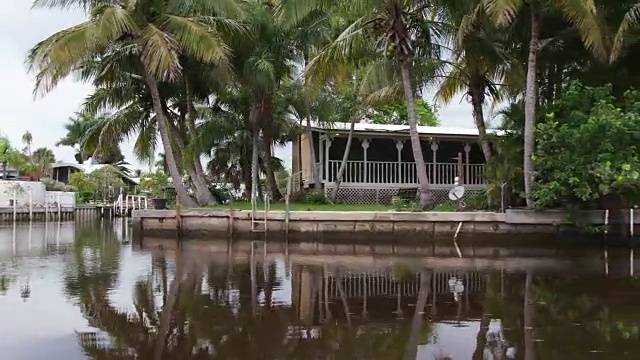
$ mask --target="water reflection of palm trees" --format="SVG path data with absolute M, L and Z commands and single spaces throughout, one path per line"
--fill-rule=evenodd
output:
M 342 358 L 347 359 L 416 359 L 419 347 L 437 342 L 436 336 L 440 325 L 467 326 L 472 321 L 480 324 L 472 359 L 513 359 L 558 358 L 563 346 L 580 346 L 576 340 L 564 338 L 562 346 L 557 340 L 557 326 L 605 308 L 607 313 L 598 315 L 599 325 L 581 326 L 565 334 L 580 337 L 580 345 L 596 343 L 608 333 L 612 340 L 637 336 L 637 329 L 625 322 L 622 328 L 615 327 L 620 318 L 610 314 L 617 309 L 593 294 L 579 301 L 577 296 L 559 296 L 566 290 L 566 284 L 578 284 L 575 279 L 543 276 L 530 271 L 523 273 L 506 273 L 499 271 L 469 272 L 440 272 L 429 269 L 359 271 L 343 266 L 292 266 L 290 279 L 272 262 L 260 263 L 255 256 L 239 260 L 230 255 L 226 261 L 215 263 L 210 258 L 193 252 L 153 252 L 151 258 L 151 272 L 136 281 L 133 294 L 134 310 L 126 312 L 113 306 L 108 295 L 116 284 L 119 267 L 119 241 L 85 241 L 78 245 L 66 280 L 68 293 L 79 303 L 91 325 L 100 331 L 79 334 L 79 341 L 86 353 L 95 359 L 279 359 L 285 358 L 308 359 Z M 291 301 L 282 301 L 280 296 L 287 281 L 291 281 Z M 464 288 L 449 285 L 449 281 L 455 276 Z M 629 286 L 640 286 L 629 278 Z M 434 351 L 432 355 L 448 356 Z M 553 351 L 548 343 L 556 343 Z

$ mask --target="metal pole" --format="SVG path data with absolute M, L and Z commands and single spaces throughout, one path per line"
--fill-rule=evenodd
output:
M 16 222 L 17 220 L 17 190 L 14 190 L 13 195 L 13 221 Z
M 634 237 L 634 209 L 632 208 L 629 209 L 630 227 L 630 236 L 633 237 Z
M 61 221 L 61 209 L 60 196 L 60 192 L 58 192 L 57 195 L 57 199 L 58 215 L 58 221 Z

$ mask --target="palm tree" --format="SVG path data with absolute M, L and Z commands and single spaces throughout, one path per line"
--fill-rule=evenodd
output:
M 159 86 L 160 82 L 176 82 L 182 75 L 181 55 L 186 55 L 204 63 L 225 65 L 229 53 L 228 48 L 220 36 L 219 27 L 238 27 L 234 22 L 214 15 L 228 9 L 237 9 L 236 1 L 232 0 L 211 2 L 205 1 L 193 1 L 186 5 L 181 2 L 162 2 L 151 0 L 126 0 L 115 3 L 107 0 L 88 1 L 82 0 L 71 0 L 62 2 L 50 0 L 36 0 L 36 5 L 67 7 L 71 4 L 83 5 L 90 15 L 87 21 L 53 35 L 37 44 L 29 53 L 28 60 L 31 70 L 36 72 L 36 92 L 46 93 L 55 87 L 60 80 L 77 71 L 84 64 L 97 57 L 110 57 L 117 60 L 127 60 L 137 66 L 150 94 L 170 173 L 180 202 L 188 206 L 196 206 L 181 180 L 170 127 Z M 197 6 L 199 10 L 198 17 L 194 15 L 188 5 Z M 115 60 L 113 64 L 123 64 Z
M 532 188 L 534 181 L 534 166 L 532 157 L 535 149 L 536 108 L 538 104 L 537 87 L 538 54 L 540 49 L 540 37 L 541 27 L 545 10 L 557 11 L 568 21 L 576 27 L 580 34 L 585 47 L 601 57 L 605 56 L 607 46 L 605 37 L 602 33 L 602 29 L 596 14 L 596 9 L 593 0 L 526 0 L 507 0 L 503 1 L 483 0 L 477 7 L 485 9 L 498 25 L 507 25 L 519 18 L 518 13 L 526 9 L 530 27 L 530 35 L 526 74 L 525 94 L 524 155 L 523 167 L 525 195 L 528 207 L 533 207 Z M 472 31 L 472 28 L 459 30 L 462 34 Z M 480 14 L 482 11 L 474 11 L 473 14 Z M 467 24 L 473 24 L 470 20 Z
M 640 2 L 638 2 L 631 7 L 625 15 L 620 24 L 617 31 L 615 36 L 611 53 L 610 57 L 610 61 L 613 62 L 619 57 L 623 49 L 625 37 L 630 31 L 639 27 L 640 27 Z
M 456 30 L 460 29 L 460 33 L 456 37 L 453 46 L 453 60 L 447 75 L 441 83 L 435 97 L 445 103 L 449 103 L 456 94 L 463 93 L 471 104 L 474 121 L 479 133 L 480 143 L 486 162 L 490 162 L 493 154 L 492 148 L 487 137 L 486 125 L 484 115 L 484 106 L 487 97 L 491 97 L 493 101 L 498 102 L 502 100 L 505 92 L 501 85 L 507 83 L 513 88 L 517 87 L 520 77 L 517 66 L 512 66 L 515 62 L 509 54 L 509 43 L 505 32 L 495 26 L 492 20 L 481 14 L 469 18 L 468 13 L 478 8 L 477 1 L 466 6 L 449 6 L 448 10 L 452 25 L 456 25 Z
M 236 75 L 237 85 L 250 94 L 249 118 L 253 133 L 252 160 L 252 183 L 255 187 L 258 183 L 259 161 L 259 146 L 264 156 L 266 172 L 266 180 L 268 189 L 272 198 L 279 201 L 282 197 L 271 165 L 272 149 L 272 126 L 274 118 L 275 100 L 282 82 L 290 78 L 294 72 L 294 61 L 300 57 L 296 46 L 295 31 L 282 26 L 275 15 L 272 4 L 259 0 L 249 0 L 247 4 L 247 15 L 245 21 L 251 35 L 240 37 L 230 44 L 234 54 L 231 64 Z M 253 197 L 257 191 L 252 191 Z
M 22 136 L 22 142 L 25 144 L 28 156 L 31 157 L 31 147 L 33 139 L 32 135 L 29 131 L 25 131 L 25 132 Z
M 36 170 L 37 178 L 40 178 L 48 175 L 52 164 L 56 162 L 55 156 L 52 150 L 43 147 L 35 150 L 32 155 L 32 162 Z
M 279 0 L 282 17 L 292 24 L 296 24 L 311 13 L 317 11 L 327 11 L 333 7 L 342 6 L 351 21 L 349 26 L 329 45 L 324 48 L 310 63 L 307 68 L 312 73 L 316 71 L 326 71 L 337 64 L 342 64 L 357 61 L 361 54 L 385 53 L 394 67 L 401 80 L 402 90 L 407 108 L 413 154 L 417 169 L 417 173 L 420 185 L 420 202 L 423 207 L 431 206 L 433 199 L 429 187 L 429 180 L 417 126 L 417 118 L 414 100 L 420 97 L 415 77 L 415 62 L 419 59 L 440 59 L 439 48 L 435 43 L 440 33 L 438 29 L 441 25 L 429 7 L 432 2 L 425 0 L 366 0 L 355 2 L 344 2 L 321 0 Z

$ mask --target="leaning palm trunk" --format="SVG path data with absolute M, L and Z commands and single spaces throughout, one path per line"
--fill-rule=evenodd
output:
M 196 156 L 192 157 L 190 162 L 187 156 L 187 151 L 184 140 L 179 134 L 185 133 L 184 131 L 175 126 L 175 124 L 170 123 L 173 133 L 177 135 L 172 138 L 174 141 L 174 145 L 177 149 L 175 156 L 178 158 L 183 160 L 182 167 L 192 181 L 195 188 L 196 189 L 195 194 L 196 199 L 199 205 L 207 205 L 215 202 L 214 201 L 210 191 L 207 186 L 204 178 L 199 178 L 195 169 L 197 164 L 195 163 L 200 161 Z M 184 122 L 188 124 L 189 120 L 187 116 Z M 191 132 L 187 130 L 186 134 L 188 138 Z
M 206 179 L 197 150 L 193 156 L 193 157 L 193 173 L 192 180 L 196 189 L 196 197 L 200 205 L 204 205 L 215 204 L 216 202 L 206 182 Z M 185 84 L 186 88 L 187 115 L 186 120 L 187 128 L 190 138 L 194 139 L 197 135 L 196 126 L 195 128 L 196 113 L 192 101 L 189 89 L 189 85 L 187 81 Z
M 338 173 L 334 180 L 334 184 L 331 195 L 330 200 L 333 204 L 336 200 L 337 194 L 345 171 L 352 143 L 353 136 L 355 125 L 355 123 L 359 121 L 361 117 L 360 112 L 351 118 L 351 119 L 347 142 L 345 150 Z
M 418 343 L 422 327 L 424 312 L 427 302 L 430 288 L 431 274 L 423 269 L 420 274 L 420 287 L 416 306 L 414 316 L 412 320 L 411 331 L 404 358 L 408 360 L 416 359 Z
M 417 118 L 414 101 L 414 89 L 412 75 L 412 65 L 411 60 L 404 60 L 399 62 L 400 70 L 402 78 L 405 99 L 407 106 L 411 144 L 419 182 L 420 204 L 424 209 L 429 207 L 433 204 L 433 199 L 429 187 L 429 180 L 422 150 L 419 134 L 417 128 Z
M 171 138 L 169 132 L 169 125 L 163 109 L 159 92 L 156 81 L 145 67 L 144 70 L 145 80 L 149 89 L 152 99 L 154 111 L 157 117 L 158 129 L 160 133 L 165 153 L 165 157 L 168 169 L 171 176 L 173 184 L 177 194 L 178 200 L 182 205 L 190 207 L 196 207 L 197 205 L 190 196 L 183 184 L 181 175 L 178 169 L 176 160 L 172 146 Z
M 487 137 L 487 133 L 486 126 L 484 118 L 483 110 L 484 96 L 484 88 L 474 86 L 470 88 L 471 104 L 472 102 L 474 121 L 478 130 L 479 138 L 483 154 L 485 158 L 485 162 L 489 162 L 492 157 L 492 150 Z
M 527 207 L 533 208 L 532 190 L 534 179 L 534 169 L 533 156 L 535 149 L 535 136 L 537 95 L 536 83 L 537 59 L 539 48 L 539 37 L 540 25 L 538 16 L 535 8 L 533 8 L 531 18 L 531 38 L 529 48 L 525 96 L 525 113 L 524 136 L 524 153 L 523 166 L 525 194 Z
M 159 330 L 157 335 L 154 353 L 155 355 L 155 359 L 161 359 L 164 348 L 167 342 L 172 318 L 178 299 L 185 266 L 191 266 L 184 260 L 185 254 L 181 251 L 176 254 L 176 268 L 173 281 L 172 281 L 167 295 L 166 302 L 163 303 L 162 311 L 160 317 Z
M 278 187 L 278 184 L 275 178 L 275 174 L 273 168 L 272 160 L 271 129 L 271 121 L 266 121 L 266 118 L 263 124 L 265 125 L 262 127 L 263 139 L 264 163 L 266 178 L 267 182 L 266 187 L 270 193 L 271 198 L 275 201 L 280 201 L 283 197 Z

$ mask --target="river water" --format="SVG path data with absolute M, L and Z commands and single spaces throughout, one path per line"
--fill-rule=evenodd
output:
M 640 281 L 634 274 L 640 270 L 630 249 L 604 250 L 596 246 L 590 249 L 533 249 L 510 253 L 504 249 L 478 249 L 475 257 L 426 254 L 423 248 L 401 249 L 394 255 L 359 254 L 359 249 L 306 244 L 265 252 L 264 242 L 235 242 L 231 248 L 227 240 L 188 242 L 178 251 L 175 241 L 150 240 L 132 245 L 124 223 L 97 222 L 93 223 L 53 223 L 0 227 L 0 360 L 73 359 L 414 359 L 426 360 L 445 359 L 640 359 Z

